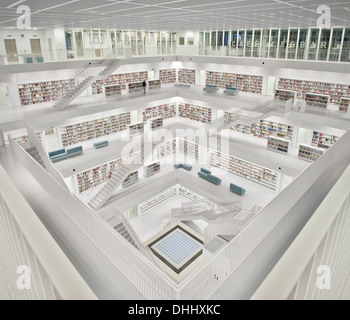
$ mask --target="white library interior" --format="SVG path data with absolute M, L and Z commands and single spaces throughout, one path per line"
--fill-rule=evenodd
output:
M 340 0 L 321 8 L 318 1 L 217 1 L 189 0 L 69 1 L 5 0 L 0 5 L 0 299 L 85 299 L 152 300 L 251 299 L 282 257 L 295 243 L 322 203 L 330 197 L 350 163 L 350 10 L 348 1 Z M 346 201 L 339 216 L 332 221 L 309 258 L 300 261 L 300 275 L 280 299 L 350 299 L 350 259 L 343 256 L 350 247 L 350 212 Z M 323 290 L 316 286 L 317 268 L 323 264 L 338 272 L 332 279 L 332 290 Z M 30 289 L 18 286 L 19 266 L 29 266 L 32 280 Z M 308 276 L 308 286 L 302 280 Z

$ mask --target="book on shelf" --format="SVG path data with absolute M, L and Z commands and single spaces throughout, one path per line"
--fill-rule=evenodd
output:
M 324 154 L 325 150 L 320 148 L 302 144 L 300 144 L 299 149 L 298 157 L 304 160 L 311 161 L 316 161 Z
M 290 142 L 289 140 L 275 137 L 269 136 L 268 138 L 268 142 L 267 146 L 268 150 L 270 150 L 282 153 L 288 153 L 290 144 Z

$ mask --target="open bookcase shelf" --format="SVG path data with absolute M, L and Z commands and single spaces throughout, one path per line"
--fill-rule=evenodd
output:
M 281 89 L 295 91 L 297 92 L 297 98 L 304 100 L 306 100 L 306 94 L 317 94 L 330 97 L 329 100 L 330 103 L 339 105 L 341 102 L 341 98 L 346 97 L 350 97 L 350 85 L 346 85 L 342 84 L 321 82 L 300 80 L 295 79 L 279 78 L 278 88 Z
M 112 134 L 120 132 L 126 130 L 130 122 L 130 113 L 123 113 L 109 117 L 85 122 L 67 126 L 59 128 L 59 130 L 63 147 L 65 147 L 86 141 L 106 136 Z
M 75 87 L 74 80 L 59 80 L 57 81 L 52 81 L 42 82 L 23 84 L 18 84 L 18 89 L 21 101 L 21 106 L 27 106 L 29 105 L 56 101 L 60 97 L 68 94 Z
M 248 75 L 228 73 L 216 72 L 211 71 L 207 71 L 206 76 L 206 85 L 215 85 L 221 88 L 231 87 L 236 88 L 240 91 L 243 92 L 257 93 L 260 94 L 262 93 L 263 77 L 262 76 Z

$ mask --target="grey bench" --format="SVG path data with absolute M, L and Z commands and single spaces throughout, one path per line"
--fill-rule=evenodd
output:
M 231 95 L 238 95 L 239 93 L 239 92 L 237 88 L 227 87 L 226 88 L 224 91 L 224 94 Z
M 205 92 L 214 93 L 220 90 L 219 89 L 217 86 L 213 85 L 205 85 L 207 86 L 203 88 L 204 93 Z
M 110 143 L 106 140 L 102 141 L 100 141 L 93 144 L 94 148 L 98 149 L 108 145 Z

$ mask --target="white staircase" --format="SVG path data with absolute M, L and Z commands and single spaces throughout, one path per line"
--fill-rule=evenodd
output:
M 121 186 L 123 182 L 128 176 L 132 172 L 138 169 L 143 165 L 144 161 L 148 159 L 152 155 L 154 147 L 153 143 L 147 142 L 142 148 L 140 152 L 135 155 L 132 159 L 130 164 L 125 164 L 120 167 L 117 172 L 113 174 L 109 180 L 95 196 L 89 201 L 89 205 L 96 210 L 101 208 L 109 199 L 114 192 Z
M 59 109 L 63 109 L 65 108 L 78 97 L 86 90 L 88 89 L 91 84 L 98 80 L 103 80 L 109 77 L 121 64 L 121 60 L 111 60 L 110 64 L 102 71 L 99 74 L 95 76 L 90 76 L 86 78 L 86 79 L 73 89 L 66 95 L 61 97 L 53 106 L 54 108 Z

